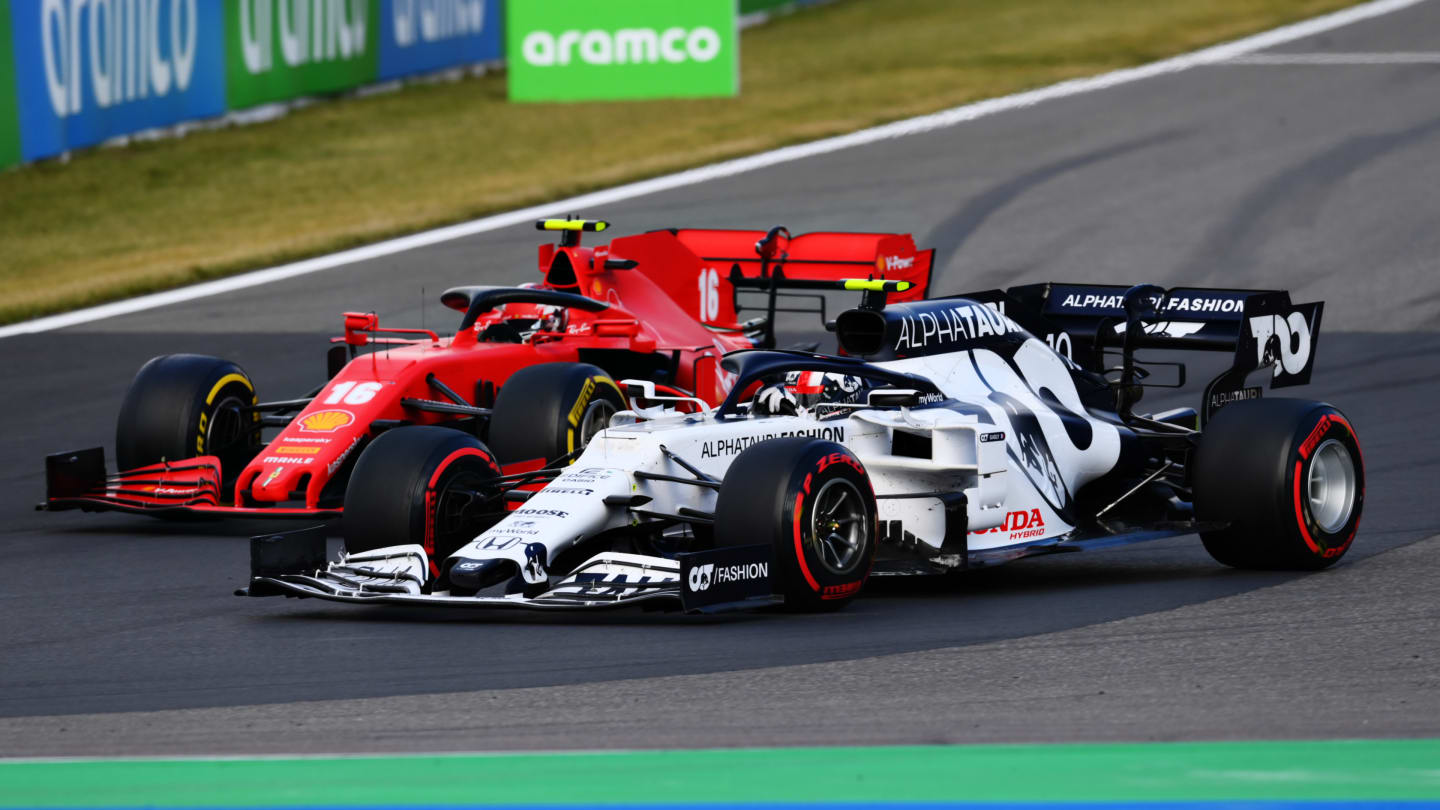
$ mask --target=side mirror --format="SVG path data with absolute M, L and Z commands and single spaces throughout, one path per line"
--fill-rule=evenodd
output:
M 627 399 L 632 400 L 640 399 L 653 401 L 656 396 L 655 384 L 651 381 L 632 379 L 627 379 L 619 382 L 624 388 Z
M 912 389 L 877 389 L 869 392 L 867 396 L 867 405 L 871 407 L 917 407 L 921 401 L 921 395 L 919 391 Z

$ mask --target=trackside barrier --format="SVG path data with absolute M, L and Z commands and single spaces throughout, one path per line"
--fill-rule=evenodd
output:
M 191 122 L 244 120 L 226 113 L 471 65 L 500 62 L 505 56 L 505 0 L 0 0 L 0 168 L 53 156 L 136 133 L 157 132 Z M 742 27 L 763 22 L 769 13 L 813 5 L 828 0 L 736 0 Z M 698 58 L 683 67 L 700 73 L 698 94 L 733 94 L 736 77 L 704 72 Z M 733 25 L 723 32 L 714 60 L 735 64 L 738 52 Z M 686 57 L 709 56 L 716 43 L 698 35 Z M 713 5 L 713 0 L 677 3 L 661 0 L 657 9 Z M 646 78 L 642 94 L 668 91 Z M 539 4 L 534 0 L 509 0 L 519 10 Z

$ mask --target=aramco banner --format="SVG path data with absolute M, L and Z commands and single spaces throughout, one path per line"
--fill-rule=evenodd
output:
M 440 70 L 454 66 L 501 60 L 503 51 L 503 24 L 501 0 L 380 0 L 379 78 L 383 80 Z
M 9 0 L 0 0 L 0 168 L 14 164 L 21 160 L 20 134 L 16 102 L 14 57 L 13 57 Z
M 506 15 L 506 45 L 510 99 L 522 101 L 563 101 L 735 95 L 739 82 L 735 0 L 524 0 L 510 3 Z
M 101 142 L 115 136 L 221 114 L 225 109 L 223 41 L 221 34 L 221 3 L 214 0 L 11 0 L 9 12 L 22 158 L 29 160 Z
M 379 45 L 378 0 L 222 0 L 228 18 L 225 24 L 228 102 L 233 110 L 263 103 L 343 90 L 373 81 L 377 74 Z

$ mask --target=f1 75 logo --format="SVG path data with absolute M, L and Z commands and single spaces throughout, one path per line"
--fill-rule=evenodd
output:
M 706 564 L 692 568 L 689 573 L 688 578 L 688 583 L 689 587 L 692 592 L 701 592 L 707 590 L 712 583 L 714 564 Z
M 1271 366 L 1275 369 L 1273 376 L 1301 374 L 1310 362 L 1312 343 L 1310 325 L 1301 311 L 1293 311 L 1287 316 L 1274 315 L 1256 316 L 1249 319 L 1250 331 L 1256 341 L 1258 367 Z

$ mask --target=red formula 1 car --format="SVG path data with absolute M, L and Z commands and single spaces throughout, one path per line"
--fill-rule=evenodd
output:
M 606 222 L 569 219 L 539 221 L 537 228 L 562 232 L 561 241 L 538 249 L 542 283 L 517 287 L 463 286 L 444 291 L 441 302 L 465 314 L 452 338 L 427 330 L 384 327 L 373 313 L 344 313 L 344 334 L 330 350 L 331 379 L 303 398 L 261 403 L 245 370 L 221 358 L 184 354 L 155 357 L 141 368 L 122 402 L 115 436 L 119 474 L 107 474 L 103 447 L 57 454 L 46 459 L 47 509 L 115 510 L 160 516 L 331 517 L 341 515 L 350 473 L 370 439 L 399 425 L 442 425 L 483 437 L 498 459 L 434 459 L 435 477 L 452 475 L 469 463 L 499 464 L 514 475 L 574 456 L 626 401 L 615 379 L 653 380 L 658 392 L 720 402 L 734 379 L 719 367 L 721 354 L 738 349 L 773 346 L 777 312 L 815 312 L 825 318 L 825 290 L 859 290 L 897 302 L 924 298 L 934 251 L 918 251 L 909 235 L 823 232 L 793 237 L 782 227 L 770 231 L 670 229 L 614 239 L 608 246 L 583 247 L 580 234 L 606 230 Z M 741 322 L 747 309 L 764 313 Z M 265 442 L 266 429 L 280 432 Z

